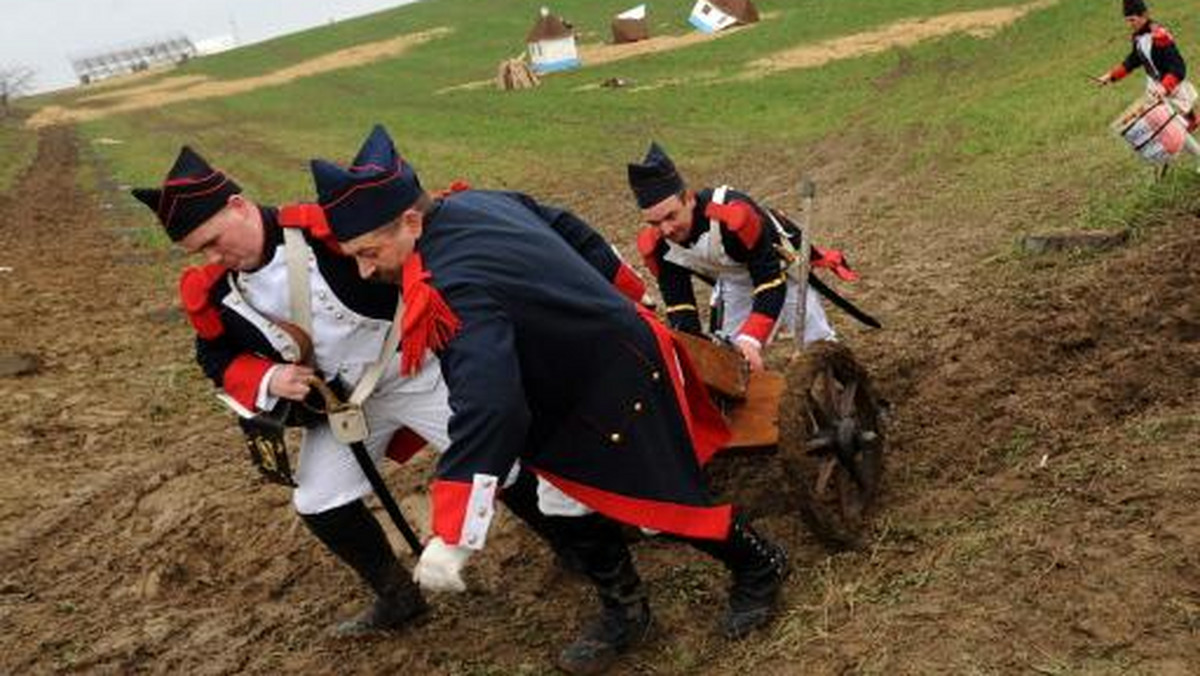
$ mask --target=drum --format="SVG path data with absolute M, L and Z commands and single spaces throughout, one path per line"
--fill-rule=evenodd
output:
M 1189 137 L 1185 118 L 1173 108 L 1169 102 L 1164 100 L 1154 101 L 1139 100 L 1126 109 L 1111 125 L 1113 131 L 1123 139 L 1139 157 L 1148 162 L 1158 164 L 1164 164 L 1173 160 L 1184 148 Z

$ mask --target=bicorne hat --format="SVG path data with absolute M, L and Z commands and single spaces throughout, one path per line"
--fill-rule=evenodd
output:
M 639 164 L 628 164 L 628 180 L 636 198 L 639 208 L 647 209 L 667 198 L 682 192 L 685 186 L 672 161 L 663 149 L 656 142 L 652 142 L 644 160 Z
M 423 192 L 416 172 L 398 153 L 391 138 L 382 125 L 376 125 L 369 134 L 351 165 L 345 168 L 328 161 L 316 159 L 310 163 L 320 206 L 324 209 L 331 230 L 339 241 L 346 242 L 389 223 L 415 203 Z
M 241 193 L 241 187 L 221 171 L 213 168 L 197 153 L 188 146 L 183 146 L 180 151 L 174 164 L 160 188 L 135 188 L 131 191 L 134 197 L 154 211 L 172 241 L 177 242 L 211 218 L 225 207 L 230 196 Z

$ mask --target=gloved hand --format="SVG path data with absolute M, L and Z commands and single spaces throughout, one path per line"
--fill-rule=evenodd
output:
M 420 558 L 413 571 L 413 580 L 426 590 L 433 592 L 462 592 L 467 589 L 460 573 L 471 555 L 471 550 L 464 547 L 448 545 L 439 537 L 435 536 L 426 545 Z

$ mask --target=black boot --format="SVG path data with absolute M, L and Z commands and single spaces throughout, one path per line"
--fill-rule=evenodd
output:
M 316 514 L 302 516 L 303 521 L 318 539 L 341 560 L 352 568 L 376 595 L 374 602 L 355 617 L 338 625 L 333 631 L 340 636 L 356 636 L 379 631 L 391 631 L 401 628 L 426 611 L 427 607 L 419 588 L 412 580 L 410 574 L 396 557 L 380 525 L 362 501 L 358 500 L 347 505 Z
M 515 483 L 500 492 L 499 500 L 530 529 L 549 545 L 554 554 L 558 567 L 564 571 L 576 575 L 585 576 L 584 565 L 574 550 L 566 545 L 555 519 L 571 520 L 559 517 L 548 517 L 538 509 L 537 478 L 532 472 L 522 471 Z
M 722 633 L 729 639 L 741 639 L 755 629 L 766 625 L 773 618 L 782 585 L 790 571 L 787 555 L 783 548 L 761 536 L 744 519 L 735 518 L 726 541 L 687 540 L 690 544 L 722 561 L 732 574 L 732 584 L 729 590 L 728 606 L 721 622 Z
M 620 655 L 644 640 L 649 633 L 651 618 L 647 597 L 618 524 L 597 513 L 581 517 L 549 517 L 564 534 L 567 545 L 577 554 L 587 576 L 596 588 L 601 604 L 601 613 L 586 624 L 579 637 L 561 651 L 556 665 L 567 673 L 575 675 L 594 675 L 606 671 Z

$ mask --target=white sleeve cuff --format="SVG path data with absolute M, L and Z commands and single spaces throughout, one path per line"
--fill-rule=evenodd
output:
M 758 349 L 762 350 L 762 343 L 757 339 L 747 334 L 739 334 L 734 338 L 735 342 L 745 342 L 753 346 Z
M 282 368 L 283 364 L 274 364 L 264 375 L 259 384 L 258 390 L 255 402 L 256 406 L 259 411 L 269 411 L 273 409 L 280 399 L 269 392 L 269 385 L 272 378 L 278 369 Z

